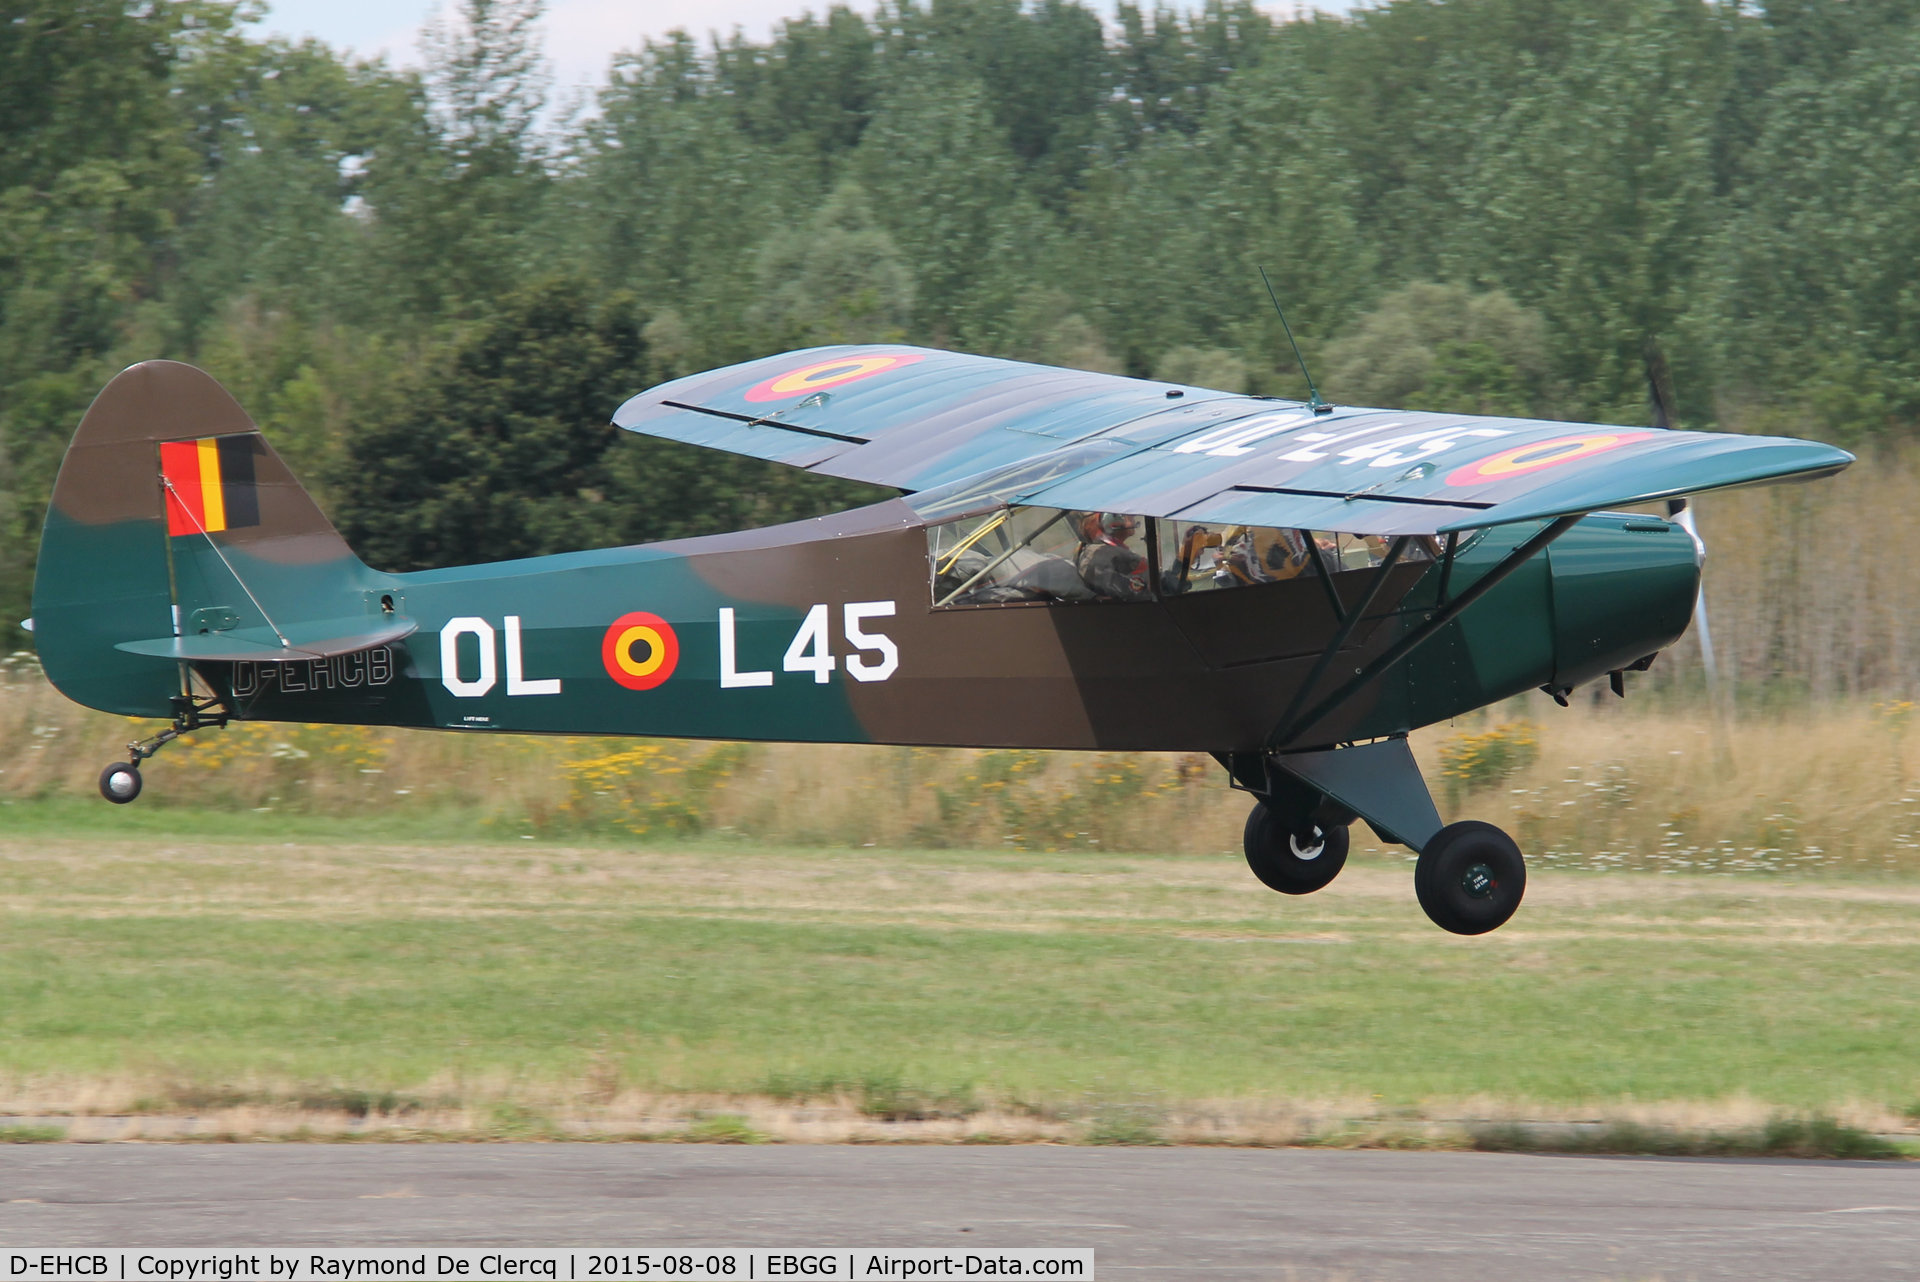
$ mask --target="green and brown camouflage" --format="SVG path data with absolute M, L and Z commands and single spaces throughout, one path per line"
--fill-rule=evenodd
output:
M 116 378 L 84 419 L 52 496 L 35 599 L 35 627 L 49 679 L 79 703 L 131 716 L 169 716 L 186 668 L 241 718 L 523 732 L 1056 748 L 1258 751 L 1336 624 L 1326 593 L 1310 578 L 1155 600 L 933 608 L 924 522 L 905 499 L 772 529 L 411 574 L 381 574 L 358 560 L 240 409 L 209 377 L 184 365 L 151 361 Z M 1594 517 L 1509 581 L 1365 698 L 1316 730 L 1316 745 L 1393 734 L 1543 684 L 1576 685 L 1668 644 L 1686 627 L 1696 583 L 1693 548 L 1679 528 L 1658 520 Z M 169 537 L 157 444 L 238 436 L 253 453 L 259 524 Z M 1439 564 L 1397 567 L 1338 661 L 1360 667 L 1436 606 Z M 658 616 L 678 649 L 670 673 L 644 690 L 621 685 L 605 660 L 609 628 L 635 612 Z M 1483 536 L 1459 555 L 1451 585 L 1464 590 L 1538 523 Z M 793 667 L 788 654 L 808 617 L 825 619 L 824 651 Z M 1331 576 L 1349 609 L 1365 591 L 1370 570 Z
M 1581 513 L 1679 492 L 1832 473 L 1851 457 L 1810 442 L 1309 406 L 939 352 L 891 347 L 796 352 L 667 384 L 620 407 L 620 426 L 902 488 L 904 497 L 813 520 L 725 535 L 404 574 L 373 570 L 354 554 L 233 399 L 201 370 L 164 360 L 137 364 L 108 383 L 79 425 L 52 494 L 34 589 L 34 630 L 48 679 L 80 704 L 128 716 L 348 723 L 478 731 L 1032 748 L 1206 751 L 1270 805 L 1282 804 L 1275 772 L 1312 781 L 1304 808 L 1325 818 L 1328 797 L 1418 850 L 1439 826 L 1410 757 L 1355 750 L 1539 686 L 1558 692 L 1639 664 L 1684 633 L 1697 596 L 1700 551 L 1688 531 L 1656 516 Z M 1094 591 L 1071 550 L 1047 557 L 1011 540 L 1016 518 L 1086 554 L 1104 512 L 1137 542 L 1131 591 Z M 1285 570 L 1230 577 L 1226 544 L 1252 546 L 1261 532 L 1295 549 Z M 957 586 L 956 561 L 993 529 L 1007 550 Z M 1052 587 L 965 591 L 1011 563 Z

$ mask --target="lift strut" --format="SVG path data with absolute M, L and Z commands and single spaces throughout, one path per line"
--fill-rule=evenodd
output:
M 1455 598 L 1440 605 L 1424 621 L 1304 715 L 1294 719 L 1291 708 L 1267 743 L 1271 749 L 1296 741 L 1375 680 L 1401 662 L 1445 628 L 1485 594 L 1582 519 L 1578 514 L 1557 518 L 1510 553 Z M 1349 629 L 1343 626 L 1336 634 L 1293 703 L 1297 707 L 1330 664 L 1340 644 L 1346 639 Z M 1391 556 L 1382 569 L 1391 565 Z

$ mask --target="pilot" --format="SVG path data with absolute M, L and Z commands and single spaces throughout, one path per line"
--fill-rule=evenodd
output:
M 1079 531 L 1083 543 L 1076 559 L 1076 568 L 1087 585 L 1097 596 L 1106 599 L 1135 600 L 1148 598 L 1148 564 L 1145 556 L 1128 545 L 1128 541 L 1136 537 L 1139 527 L 1138 518 L 1125 514 L 1094 512 L 1082 518 Z

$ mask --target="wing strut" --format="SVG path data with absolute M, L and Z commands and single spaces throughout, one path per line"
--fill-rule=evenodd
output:
M 1320 548 L 1311 531 L 1306 531 L 1302 533 L 1306 540 L 1315 575 L 1325 593 L 1333 615 L 1336 621 L 1345 621 L 1345 612 L 1337 591 L 1333 584 Z
M 1410 536 L 1401 536 L 1394 539 L 1358 603 L 1344 617 L 1313 668 L 1299 688 L 1280 720 L 1281 725 L 1289 725 L 1313 690 L 1318 685 L 1339 651 L 1379 594 L 1392 570 L 1411 541 Z M 1320 564 L 1320 554 L 1316 543 L 1312 550 L 1316 565 Z M 1336 596 L 1336 616 L 1339 611 Z M 1313 541 L 1310 533 L 1308 539 L 1311 545 Z
M 1559 517 L 1515 549 L 1457 597 L 1443 605 L 1345 684 L 1297 720 L 1291 719 L 1292 708 L 1269 740 L 1269 748 L 1276 748 L 1300 737 L 1381 675 L 1407 658 L 1411 653 L 1441 631 L 1481 597 L 1582 519 L 1581 514 Z M 1299 702 L 1329 664 L 1338 643 L 1345 640 L 1344 629 L 1323 655 L 1295 703 Z

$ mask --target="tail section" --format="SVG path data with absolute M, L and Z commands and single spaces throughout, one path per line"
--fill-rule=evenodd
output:
M 46 675 L 66 696 L 96 709 L 136 716 L 172 716 L 195 663 L 306 658 L 350 652 L 395 640 L 414 630 L 397 612 L 390 580 L 365 568 L 231 396 L 212 377 L 187 364 L 153 360 L 129 368 L 107 384 L 84 416 L 61 465 L 42 536 L 33 597 L 35 636 Z

